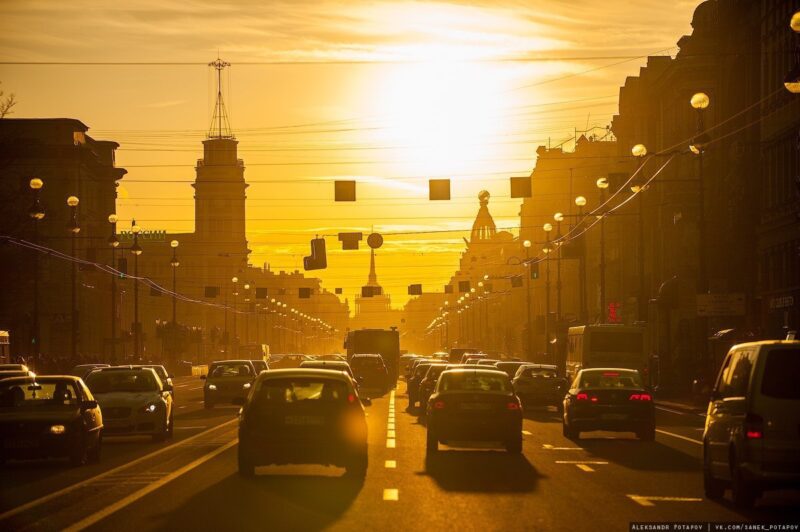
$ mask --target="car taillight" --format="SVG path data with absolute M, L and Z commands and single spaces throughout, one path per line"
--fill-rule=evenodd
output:
M 445 404 L 444 401 L 435 401 L 433 405 L 434 409 L 436 409 L 440 410 L 445 408 Z
M 745 434 L 747 439 L 759 439 L 763 438 L 763 418 L 757 414 L 747 413 L 744 424 Z
M 629 400 L 634 401 L 652 401 L 652 398 L 650 394 L 644 393 L 640 393 L 642 394 L 631 394 L 629 398 Z
M 354 403 L 356 400 L 356 398 L 354 394 L 349 394 L 348 397 L 348 402 L 350 403 Z
M 576 399 L 580 401 L 589 400 L 589 398 L 588 394 L 584 393 L 579 393 L 576 395 Z
M 507 409 L 512 411 L 516 410 L 520 410 L 520 404 L 517 402 L 508 402 L 506 406 L 507 406 Z

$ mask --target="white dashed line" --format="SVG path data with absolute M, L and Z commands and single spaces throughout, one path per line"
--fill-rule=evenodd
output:
M 387 430 L 387 438 L 394 439 L 396 439 L 396 431 L 394 430 Z
M 585 472 L 595 472 L 595 470 L 591 467 L 585 464 L 576 464 L 576 467 L 580 469 Z
M 650 507 L 655 506 L 653 501 L 676 502 L 702 502 L 703 498 L 675 497 L 651 496 L 633 495 L 629 494 L 626 496 L 641 506 Z
M 397 466 L 397 462 L 394 460 L 386 460 L 385 463 L 385 468 L 390 469 L 395 469 Z
M 394 439 L 387 439 L 386 443 L 386 447 L 392 449 L 396 447 L 396 440 Z
M 399 501 L 399 489 L 384 489 L 383 494 L 383 501 Z
M 527 436 L 531 436 L 533 434 L 530 431 L 526 430 L 522 430 L 522 434 Z
M 556 447 L 550 444 L 543 444 L 542 447 L 546 450 L 556 450 L 560 451 L 569 450 L 584 450 L 583 448 L 579 447 Z
M 608 465 L 608 461 L 557 461 L 554 463 L 559 464 L 581 464 L 602 465 Z
M 687 437 L 677 434 L 659 429 L 656 429 L 656 432 L 676 438 L 693 443 L 698 445 L 702 445 L 703 443 L 702 441 Z

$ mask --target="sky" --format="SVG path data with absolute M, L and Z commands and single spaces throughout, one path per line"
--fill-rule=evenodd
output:
M 518 227 L 520 200 L 509 198 L 509 176 L 530 174 L 538 145 L 572 147 L 573 131 L 590 129 L 602 136 L 615 110 L 619 86 L 646 63 L 645 55 L 675 54 L 677 39 L 691 31 L 690 22 L 697 1 L 607 0 L 433 2 L 145 0 L 123 2 L 26 0 L 1 0 L 0 9 L 0 82 L 19 101 L 11 117 L 72 117 L 86 123 L 93 138 L 120 142 L 116 164 L 129 170 L 121 185 L 117 209 L 122 226 L 134 217 L 145 230 L 192 231 L 194 167 L 212 118 L 215 76 L 208 64 L 218 56 L 233 64 L 224 74 L 224 95 L 248 183 L 247 229 L 254 266 L 268 264 L 274 270 L 300 271 L 312 237 L 325 234 L 328 246 L 328 270 L 314 272 L 329 290 L 340 286 L 351 300 L 368 276 L 369 252 L 365 241 L 359 251 L 341 251 L 335 235 L 342 231 L 381 232 L 385 242 L 377 255 L 378 278 L 396 308 L 407 302 L 407 285 L 421 283 L 425 291 L 440 292 L 454 271 L 478 208 L 477 192 L 484 189 L 492 194 L 489 207 L 499 228 Z M 428 201 L 427 179 L 451 178 L 451 202 Z M 356 179 L 358 200 L 354 203 L 333 202 L 335 179 Z

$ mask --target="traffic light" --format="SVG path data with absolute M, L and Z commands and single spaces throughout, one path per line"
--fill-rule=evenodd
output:
M 310 270 L 325 269 L 327 266 L 326 247 L 324 238 L 316 238 L 311 240 L 311 255 L 304 257 L 304 270 Z

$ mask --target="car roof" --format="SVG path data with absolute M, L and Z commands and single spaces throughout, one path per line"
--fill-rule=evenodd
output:
M 611 367 L 607 368 L 585 368 L 580 370 L 579 373 L 598 372 L 622 372 L 635 373 L 639 373 L 639 371 L 635 369 L 627 368 L 616 368 Z
M 488 369 L 483 367 L 475 366 L 475 369 L 465 367 L 463 368 L 458 368 L 448 369 L 442 373 L 453 374 L 464 374 L 468 373 L 473 374 L 485 374 L 503 376 L 508 378 L 508 374 L 500 370 L 494 369 Z
M 2 384 L 4 385 L 10 383 L 43 382 L 50 382 L 68 380 L 76 383 L 81 380 L 80 377 L 69 375 L 47 375 L 45 376 L 19 376 L 3 379 Z
M 352 358 L 361 357 L 383 357 L 379 354 L 369 353 L 360 353 L 352 355 Z
M 349 367 L 348 363 L 344 361 L 335 360 L 309 360 L 301 362 L 301 368 L 320 366 L 343 367 Z
M 289 369 L 274 369 L 267 372 L 262 372 L 258 378 L 262 380 L 297 377 L 318 377 L 339 380 L 346 382 L 351 382 L 350 377 L 344 372 L 332 371 L 327 369 L 307 368 L 293 368 Z
M 556 370 L 558 369 L 556 365 L 545 364 L 541 364 L 529 363 L 528 366 L 534 369 L 547 369 Z M 597 369 L 595 368 L 585 368 L 588 369 Z
M 771 346 L 783 346 L 800 347 L 800 340 L 761 340 L 763 341 L 747 342 L 734 345 L 731 349 L 746 347 Z
M 231 359 L 227 360 L 219 360 L 211 362 L 211 364 L 233 363 L 249 363 L 253 362 L 249 359 Z

